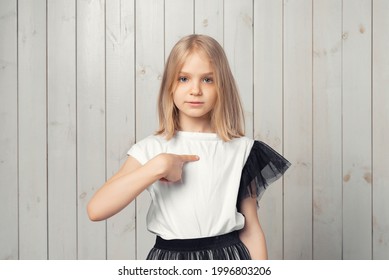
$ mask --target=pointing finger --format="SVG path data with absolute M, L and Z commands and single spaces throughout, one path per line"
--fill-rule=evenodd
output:
M 199 160 L 199 156 L 195 155 L 180 155 L 180 157 L 183 161 L 184 162 L 190 162 Z

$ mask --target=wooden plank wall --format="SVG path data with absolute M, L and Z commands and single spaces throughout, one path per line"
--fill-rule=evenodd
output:
M 336 0 L 332 1 L 315 1 L 313 9 L 313 27 L 315 31 L 313 35 L 313 109 L 313 171 L 313 244 L 322 250 L 313 250 L 313 259 L 327 258 L 332 259 L 342 259 L 342 140 L 342 92 L 341 88 L 342 82 L 342 3 Z
M 48 236 L 56 236 L 56 238 L 48 238 L 48 258 L 54 259 L 63 258 L 77 258 L 77 211 L 77 161 L 77 147 L 76 88 L 76 52 L 75 45 L 76 41 L 75 18 L 76 3 L 67 3 L 63 1 L 48 2 L 47 11 L 47 93 L 47 113 L 48 141 L 47 145 L 48 167 L 48 202 Z
M 165 61 L 174 43 L 185 34 L 200 33 L 211 35 L 223 45 L 240 89 L 245 110 L 247 135 L 266 142 L 288 158 L 293 164 L 284 178 L 273 185 L 262 199 L 259 211 L 271 259 L 389 259 L 389 208 L 386 201 L 389 196 L 389 154 L 386 146 L 389 141 L 389 2 L 384 0 L 211 0 L 94 0 L 54 1 L 1 0 L 0 8 L 0 259 L 144 259 L 155 238 L 147 232 L 145 220 L 150 199 L 147 193 L 142 194 L 122 212 L 105 222 L 92 223 L 88 220 L 85 207 L 92 194 L 121 166 L 131 145 L 152 133 L 157 125 L 156 99 Z

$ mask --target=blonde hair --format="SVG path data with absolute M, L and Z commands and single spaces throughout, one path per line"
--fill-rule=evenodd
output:
M 158 100 L 159 128 L 155 134 L 163 134 L 167 139 L 171 139 L 176 131 L 180 129 L 178 110 L 173 101 L 173 92 L 177 83 L 178 75 L 184 64 L 187 57 L 195 51 L 203 52 L 209 59 L 214 70 L 217 98 L 215 106 L 211 113 L 211 125 L 220 138 L 225 141 L 244 136 L 244 118 L 242 106 L 235 80 L 230 69 L 227 58 L 223 49 L 217 41 L 211 37 L 204 35 L 193 34 L 185 37 L 178 41 L 173 48 L 166 62 L 163 76 L 160 88 Z

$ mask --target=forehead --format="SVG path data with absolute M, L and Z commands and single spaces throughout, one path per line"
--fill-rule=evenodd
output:
M 197 73 L 200 72 L 205 73 L 212 72 L 213 67 L 210 58 L 204 52 L 196 50 L 197 51 L 193 51 L 187 55 L 183 62 L 180 72 L 185 72 L 189 73 L 193 72 Z

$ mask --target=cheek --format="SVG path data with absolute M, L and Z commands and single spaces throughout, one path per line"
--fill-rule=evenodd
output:
M 184 95 L 188 93 L 189 88 L 188 84 L 184 84 L 179 84 L 174 88 L 173 93 L 173 98 L 176 99 L 182 99 Z
M 175 91 L 176 92 L 173 92 L 172 96 L 172 100 L 173 102 L 176 107 L 180 105 L 178 104 L 181 104 L 182 96 L 179 92 Z
M 214 105 L 215 105 L 218 99 L 218 95 L 216 90 L 215 88 L 212 92 L 211 97 L 212 100 Z
M 176 105 L 177 101 L 177 97 L 176 92 L 173 92 L 172 95 L 172 100 L 175 105 Z

